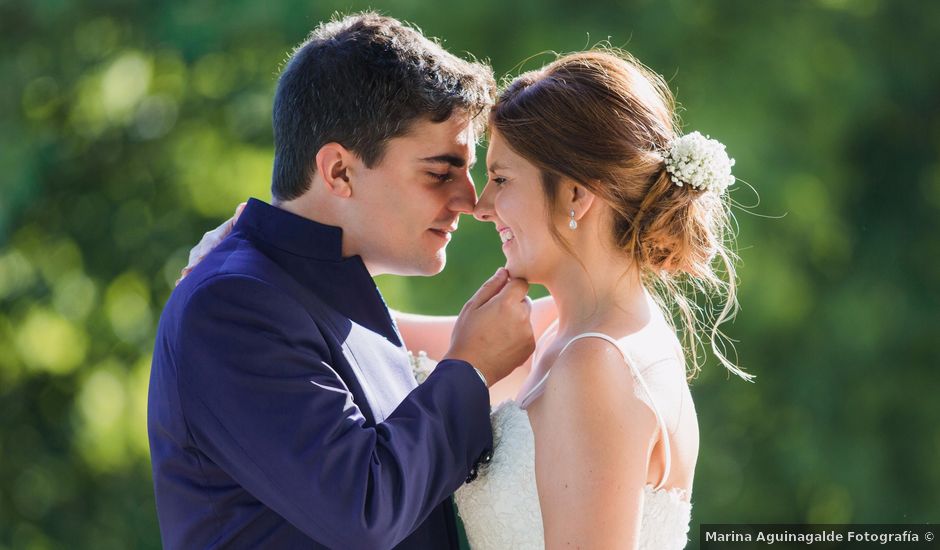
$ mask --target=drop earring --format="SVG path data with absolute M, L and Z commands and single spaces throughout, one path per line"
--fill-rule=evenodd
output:
M 571 209 L 570 214 L 571 218 L 569 222 L 569 226 L 571 230 L 576 230 L 578 226 L 578 224 L 576 220 L 575 219 L 575 211 Z

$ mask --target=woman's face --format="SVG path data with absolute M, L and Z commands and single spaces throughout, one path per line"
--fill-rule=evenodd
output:
M 553 238 L 549 228 L 548 204 L 542 186 L 539 169 L 512 150 L 496 129 L 492 129 L 487 154 L 487 183 L 474 210 L 475 219 L 493 222 L 502 241 L 502 249 L 507 261 L 506 267 L 512 277 L 526 278 L 530 283 L 543 283 L 554 265 L 562 259 L 563 250 Z M 559 217 L 556 212 L 551 223 L 559 223 L 554 218 Z

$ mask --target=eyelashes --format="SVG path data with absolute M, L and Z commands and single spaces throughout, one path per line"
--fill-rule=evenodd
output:
M 427 172 L 427 174 L 436 180 L 442 183 L 445 183 L 453 179 L 453 178 L 450 172 L 444 173 L 443 174 L 434 172 Z

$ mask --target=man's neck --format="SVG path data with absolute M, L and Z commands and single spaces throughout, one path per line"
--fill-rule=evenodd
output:
M 332 209 L 323 207 L 324 201 L 316 199 L 309 191 L 299 197 L 289 200 L 282 200 L 272 197 L 271 205 L 296 215 L 321 224 L 339 228 L 344 231 L 341 245 L 343 258 L 348 258 L 359 254 L 356 248 L 351 235 L 345 228 L 343 223 Z M 374 276 L 382 273 L 370 264 L 363 259 L 369 272 Z

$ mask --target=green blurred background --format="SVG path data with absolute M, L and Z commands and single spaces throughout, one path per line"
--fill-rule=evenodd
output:
M 760 206 L 738 212 L 742 311 L 727 331 L 737 342 L 738 362 L 758 377 L 755 385 L 732 379 L 712 360 L 692 385 L 701 424 L 702 446 L 695 484 L 691 548 L 697 546 L 699 522 L 935 522 L 940 520 L 940 412 L 937 340 L 940 335 L 940 160 L 940 3 L 878 0 L 537 2 L 494 0 L 452 3 L 403 0 L 370 5 L 444 39 L 450 51 L 489 59 L 499 76 L 517 72 L 520 64 L 538 52 L 579 50 L 608 38 L 666 76 L 683 106 L 684 126 L 720 138 L 737 161 L 736 174 L 759 191 Z M 332 12 L 367 8 L 367 3 L 278 1 L 91 2 L 0 0 L 0 524 L 0 548 L 159 548 L 146 436 L 146 393 L 155 325 L 191 246 L 250 195 L 268 200 L 272 146 L 270 110 L 278 69 L 293 46 Z M 452 313 L 502 261 L 498 238 L 490 227 L 464 218 L 444 274 L 430 279 L 381 278 L 380 285 L 392 307 L 427 313 Z M 744 205 L 756 204 L 758 196 L 741 184 L 731 196 Z M 530 69 L 551 59 L 543 54 L 525 62 Z

